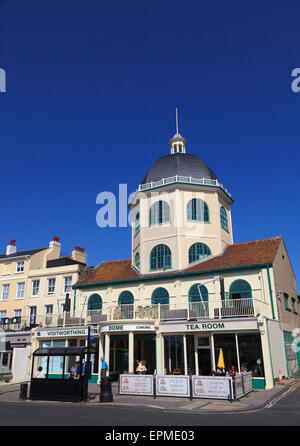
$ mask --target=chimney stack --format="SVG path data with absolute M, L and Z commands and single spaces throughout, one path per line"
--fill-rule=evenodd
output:
M 61 247 L 60 240 L 60 238 L 55 236 L 53 236 L 52 239 L 49 244 L 49 248 L 52 249 L 53 249 L 54 245 L 55 246 Z
M 85 249 L 78 246 L 75 246 L 73 251 L 72 252 L 72 256 L 71 256 L 73 260 L 86 264 L 86 258 Z
M 9 245 L 7 245 L 6 251 L 6 255 L 10 255 L 13 254 L 17 252 L 17 249 L 15 245 L 15 240 L 13 239 L 11 239 L 9 243 Z

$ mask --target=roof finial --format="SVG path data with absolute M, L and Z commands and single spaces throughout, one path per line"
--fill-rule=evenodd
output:
M 178 153 L 186 153 L 186 149 L 185 146 L 187 142 L 186 139 L 181 136 L 178 131 L 178 110 L 176 107 L 176 134 L 169 140 L 169 144 L 171 148 L 171 154 Z

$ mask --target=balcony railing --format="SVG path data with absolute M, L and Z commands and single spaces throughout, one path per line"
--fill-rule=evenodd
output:
M 214 319 L 218 319 L 246 317 L 255 317 L 258 313 L 268 315 L 269 307 L 266 303 L 252 298 L 236 299 L 227 299 L 223 300 L 213 300 L 198 302 L 191 302 L 187 304 L 176 304 L 172 302 L 168 305 L 141 305 L 137 303 L 125 305 L 107 306 L 100 310 L 90 310 L 84 315 L 65 312 L 58 314 L 51 313 L 32 317 L 22 320 L 18 327 L 1 327 L 2 329 L 17 330 L 29 329 L 35 327 L 55 327 L 82 326 L 92 324 L 97 324 L 105 321 L 110 322 L 139 320 L 158 321 L 166 322 L 168 321 Z
M 161 179 L 161 180 L 155 182 L 151 182 L 139 185 L 138 190 L 142 191 L 150 189 L 161 186 L 179 182 L 182 183 L 201 185 L 216 186 L 222 188 L 230 197 L 231 195 L 223 186 L 218 180 L 203 178 L 199 179 L 192 177 L 184 176 L 180 176 L 176 175 L 171 177 Z

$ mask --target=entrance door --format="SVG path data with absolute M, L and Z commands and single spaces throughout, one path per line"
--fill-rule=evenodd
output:
M 210 349 L 208 348 L 199 348 L 198 351 L 198 359 L 199 375 L 202 376 L 209 376 L 212 369 L 211 364 L 211 360 Z

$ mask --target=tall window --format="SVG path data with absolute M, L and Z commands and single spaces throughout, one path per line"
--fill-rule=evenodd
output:
M 2 287 L 1 300 L 5 301 L 8 300 L 9 295 L 9 291 L 10 285 L 8 284 L 4 284 Z
M 199 284 L 194 284 L 189 291 L 189 305 L 190 317 L 208 317 L 209 312 L 208 311 L 208 292 L 207 288 L 203 285 Z
M 0 311 L 0 329 L 2 329 L 2 331 L 5 327 L 4 320 L 6 317 L 6 311 L 4 310 L 5 311 Z
M 17 283 L 16 294 L 16 299 L 23 299 L 24 297 L 25 286 L 25 282 L 21 282 L 23 283 Z
M 102 300 L 101 296 L 97 294 L 94 294 L 90 296 L 88 303 L 88 315 L 90 311 L 93 311 L 98 310 L 99 313 L 101 313 L 102 309 Z
M 200 199 L 196 198 L 190 200 L 187 205 L 187 218 L 188 220 L 204 222 L 209 222 L 209 210 L 208 206 L 205 201 L 204 201 Z
M 64 277 L 64 293 L 70 293 L 72 289 L 72 276 L 67 276 L 69 277 Z
M 151 206 L 150 210 L 149 223 L 151 225 L 155 225 L 165 223 L 170 221 L 170 208 L 168 203 L 160 200 Z
M 135 234 L 137 234 L 140 230 L 140 214 L 138 211 L 135 218 Z
M 140 256 L 138 252 L 135 256 L 135 266 L 139 271 L 140 267 Z
M 56 279 L 54 278 L 50 278 L 52 279 L 48 279 L 48 285 L 47 294 L 54 294 L 55 290 L 55 285 Z
M 150 269 L 153 270 L 163 269 L 167 268 L 171 268 L 171 252 L 168 246 L 162 244 L 155 246 L 152 250 L 150 256 Z
M 156 305 L 160 304 L 167 308 L 169 307 L 169 294 L 167 290 L 164 288 L 160 287 L 156 289 L 155 289 L 152 295 L 152 297 L 151 301 L 152 305 Z
M 39 292 L 40 280 L 33 280 L 32 283 L 32 296 L 38 296 Z
M 121 293 L 118 300 L 118 305 L 121 306 L 121 311 L 124 319 L 133 319 L 134 303 L 134 298 L 133 294 L 129 291 L 126 290 Z
M 13 317 L 20 318 L 20 321 L 15 324 L 13 324 L 13 329 L 15 330 L 19 330 L 21 326 L 21 318 L 22 310 L 20 309 L 16 309 L 18 310 L 14 310 L 14 313 Z
M 36 317 L 37 307 L 35 306 L 33 306 L 29 308 L 29 325 L 35 324 L 36 322 Z
M 202 243 L 194 243 L 189 249 L 189 263 L 192 263 L 196 261 L 204 258 L 211 255 L 211 251 L 209 247 L 206 245 Z
M 224 207 L 222 206 L 220 209 L 220 215 L 221 223 L 221 227 L 228 231 L 228 222 L 227 213 Z

